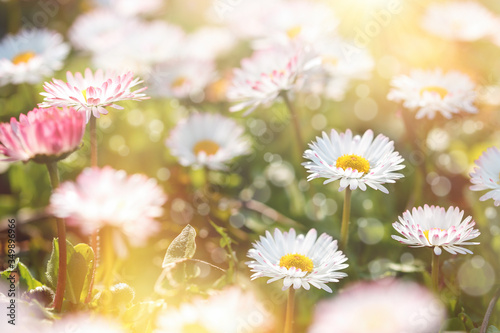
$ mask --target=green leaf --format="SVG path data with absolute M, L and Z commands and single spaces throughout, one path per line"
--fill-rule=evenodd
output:
M 36 280 L 31 274 L 28 268 L 23 263 L 19 261 L 19 258 L 17 258 L 13 266 L 0 273 L 3 279 L 8 279 L 12 271 L 18 272 L 19 276 L 19 281 L 22 288 L 26 288 L 28 291 L 44 285 L 40 281 Z
M 500 330 L 494 326 L 489 326 L 486 332 L 487 333 L 500 333 Z
M 86 297 L 81 295 L 87 280 L 87 290 L 88 292 L 88 285 L 90 282 L 89 272 L 92 273 L 93 261 L 94 255 L 89 246 L 85 244 L 78 244 L 75 248 L 67 239 L 66 243 L 67 261 L 66 278 L 65 299 L 74 304 L 76 304 Z M 59 245 L 56 237 L 53 241 L 53 248 L 50 259 L 47 264 L 47 268 L 46 275 L 51 288 L 56 289 L 57 285 L 57 280 L 59 268 Z
M 176 238 L 172 242 L 169 246 L 166 253 L 162 266 L 164 268 L 172 264 L 182 261 L 186 259 L 190 259 L 194 256 L 196 249 L 195 236 L 196 238 L 196 232 L 194 228 L 188 224 Z
M 76 252 L 82 255 L 86 263 L 87 273 L 85 276 L 83 287 L 80 297 L 80 302 L 84 302 L 88 294 L 92 278 L 94 266 L 94 259 L 95 255 L 93 249 L 88 245 L 83 243 L 79 243 L 74 248 Z
M 448 330 L 453 331 L 465 331 L 466 329 L 463 322 L 457 317 L 456 317 L 446 320 L 444 327 Z

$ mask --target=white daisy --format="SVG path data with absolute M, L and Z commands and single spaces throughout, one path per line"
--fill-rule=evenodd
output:
M 347 259 L 342 252 L 337 250 L 337 240 L 333 240 L 331 236 L 324 233 L 317 237 L 317 231 L 313 228 L 305 235 L 297 235 L 293 228 L 288 232 L 282 233 L 279 229 L 275 229 L 273 237 L 270 232 L 266 230 L 266 236 L 259 239 L 248 252 L 248 256 L 255 261 L 246 262 L 253 273 L 251 280 L 261 277 L 269 277 L 268 284 L 283 278 L 283 291 L 291 286 L 295 289 L 303 288 L 309 290 L 311 285 L 329 292 L 333 290 L 325 283 L 337 282 L 348 274 L 338 271 L 347 267 Z
M 68 71 L 67 74 L 67 83 L 54 78 L 52 82 L 44 82 L 44 89 L 46 91 L 39 94 L 45 96 L 44 102 L 39 104 L 39 107 L 47 107 L 54 106 L 61 107 L 68 106 L 86 112 L 87 123 L 92 114 L 97 118 L 102 114 L 109 114 L 105 108 L 109 106 L 116 109 L 124 109 L 115 103 L 122 101 L 131 100 L 139 101 L 140 100 L 149 99 L 142 92 L 147 88 L 145 87 L 132 91 L 131 89 L 143 82 L 138 78 L 133 79 L 133 73 L 129 72 L 119 75 L 109 72 L 104 73 L 102 70 L 98 70 L 93 74 L 91 70 L 87 68 L 83 76 L 78 72 L 74 75 Z
M 74 47 L 80 50 L 94 52 L 102 52 L 117 41 L 124 40 L 123 32 L 127 25 L 134 25 L 138 23 L 131 19 L 125 19 L 109 9 L 98 9 L 80 15 L 74 22 L 68 32 L 69 38 Z
M 250 333 L 271 332 L 273 321 L 272 315 L 266 309 L 256 298 L 250 291 L 245 292 L 237 287 L 231 287 L 212 295 L 207 299 L 197 298 L 190 303 L 182 303 L 179 308 L 170 307 L 165 311 L 160 312 L 157 318 L 157 328 L 154 333 L 184 333 L 188 332 L 197 333 L 225 333 L 246 332 Z
M 151 76 L 147 79 L 151 95 L 167 97 L 186 98 L 201 93 L 206 87 L 215 77 L 215 63 L 211 60 L 202 60 L 187 58 L 167 62 L 154 67 L 151 72 Z
M 182 45 L 178 51 L 181 57 L 200 59 L 208 60 L 212 60 L 229 51 L 233 47 L 234 47 L 237 41 L 233 33 L 229 29 L 220 27 L 210 26 L 205 26 L 186 36 L 186 38 L 183 42 Z
M 250 153 L 250 141 L 243 135 L 244 128 L 231 119 L 218 114 L 204 113 L 195 113 L 180 122 L 171 132 L 170 137 L 166 140 L 166 144 L 170 149 L 172 155 L 178 158 L 180 164 L 184 166 L 204 166 L 214 170 L 222 170 L 227 169 L 227 164 L 236 157 Z
M 392 238 L 404 244 L 410 245 L 412 247 L 433 247 L 435 255 L 441 255 L 443 249 L 452 254 L 459 254 L 473 253 L 465 248 L 460 245 L 476 245 L 480 243 L 476 242 L 467 242 L 479 236 L 480 232 L 473 228 L 475 224 L 470 215 L 462 221 L 464 213 L 457 207 L 449 207 L 447 211 L 443 207 L 425 205 L 424 207 L 413 208 L 411 212 L 408 210 L 401 216 L 397 218 L 400 220 L 393 223 L 393 228 L 405 237 L 402 237 L 393 235 Z
M 417 111 L 416 118 L 419 119 L 426 116 L 430 119 L 433 119 L 436 113 L 441 113 L 444 117 L 449 118 L 454 114 L 463 111 L 470 113 L 476 113 L 477 109 L 474 105 L 476 97 L 475 85 L 470 78 L 466 75 L 457 71 L 450 71 L 444 75 L 440 69 L 433 70 L 415 70 L 411 71 L 410 76 L 402 75 L 394 77 L 391 82 L 392 88 L 387 97 L 390 101 L 402 102 L 404 107 L 413 110 Z
M 102 8 L 108 9 L 121 15 L 127 17 L 131 17 L 143 14 L 152 14 L 157 13 L 161 8 L 163 4 L 162 0 L 142 0 L 139 2 L 135 0 L 93 0 L 96 4 Z
M 159 20 L 149 22 L 143 21 L 132 20 L 125 25 L 117 28 L 120 37 L 113 39 L 108 37 L 108 43 L 107 47 L 93 54 L 92 61 L 95 67 L 100 68 L 117 71 L 132 71 L 137 74 L 145 74 L 151 72 L 153 66 L 160 63 L 176 58 L 179 54 L 185 39 L 185 34 L 181 27 Z
M 491 12 L 476 1 L 451 1 L 442 3 L 433 3 L 428 6 L 425 14 L 422 20 L 422 27 L 429 32 L 445 39 L 465 41 L 474 41 L 483 38 L 490 34 L 494 26 L 495 17 Z
M 243 59 L 241 63 L 241 68 L 234 69 L 234 75 L 231 86 L 228 88 L 227 95 L 228 99 L 238 103 L 230 108 L 230 111 L 240 111 L 247 108 L 245 115 L 251 112 L 260 105 L 268 105 L 278 98 L 280 92 L 293 91 L 301 88 L 308 72 L 312 68 L 316 65 L 318 59 L 312 58 L 310 53 L 303 50 L 275 48 L 263 51 L 257 51 L 249 58 Z
M 495 206 L 500 206 L 500 153 L 499 149 L 495 147 L 490 147 L 475 161 L 476 166 L 471 174 L 470 172 L 471 181 L 474 185 L 470 186 L 470 190 L 477 191 L 490 190 L 478 200 L 483 201 L 493 198 Z
M 368 130 L 361 136 L 357 135 L 353 137 L 351 130 L 339 134 L 336 130 L 332 129 L 329 137 L 324 131 L 321 138 L 317 137 L 317 141 L 309 144 L 310 149 L 305 151 L 304 158 L 311 160 L 303 164 L 310 174 L 308 180 L 319 178 L 327 178 L 324 185 L 340 179 L 340 192 L 348 187 L 353 190 L 359 187 L 364 192 L 368 186 L 388 194 L 388 190 L 381 184 L 393 183 L 398 179 L 403 178 L 402 174 L 393 172 L 402 169 L 406 166 L 401 164 L 404 160 L 394 148 L 394 142 L 389 140 L 386 136 L 380 134 L 373 140 L 373 130 Z
M 63 38 L 59 33 L 46 29 L 38 29 L 28 30 L 24 29 L 15 35 L 8 35 L 0 41 L 0 86 L 11 83 L 15 84 L 26 83 L 34 84 L 42 81 L 45 77 L 50 76 L 56 71 L 62 68 L 63 62 L 66 58 L 70 50 L 69 45 L 63 42 Z
M 312 323 L 307 332 L 312 333 L 327 333 L 331 332 L 346 333 L 421 333 L 438 332 L 445 318 L 446 311 L 442 303 L 427 289 L 413 282 L 405 282 L 388 278 L 383 280 L 368 282 L 358 282 L 348 287 L 333 298 L 321 301 L 316 307 Z
M 318 41 L 329 35 L 335 34 L 339 21 L 333 12 L 331 6 L 324 3 L 298 0 L 292 1 L 280 1 L 275 3 L 271 10 L 266 10 L 266 15 L 262 16 L 262 23 L 265 28 L 264 33 L 256 40 L 251 45 L 257 49 L 265 49 L 279 45 L 286 46 L 298 44 L 313 45 Z
M 353 80 L 365 80 L 370 78 L 374 65 L 374 60 L 367 50 L 356 47 L 351 43 L 340 38 L 330 38 L 319 41 L 314 45 L 314 50 L 321 61 L 321 65 L 315 68 L 314 74 L 310 75 L 309 79 L 304 85 L 304 89 L 316 94 L 323 94 L 330 99 L 338 101 L 344 99 L 346 93 L 350 87 Z
M 215 1 L 212 6 L 208 6 L 206 14 L 207 18 L 214 23 L 219 24 L 223 24 L 238 37 L 243 38 L 254 38 L 260 36 L 265 36 L 267 29 L 263 22 L 263 18 L 270 12 L 273 12 L 273 10 L 277 4 L 281 4 L 282 0 L 253 0 L 251 1 L 240 1 L 237 3 L 227 3 L 223 1 Z M 266 8 L 266 10 L 262 10 L 262 8 Z

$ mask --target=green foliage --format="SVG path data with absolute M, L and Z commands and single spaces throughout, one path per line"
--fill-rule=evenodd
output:
M 74 246 L 68 241 L 66 241 L 67 251 L 67 269 L 66 280 L 65 299 L 73 304 L 84 302 L 88 292 L 91 280 L 94 262 L 94 254 L 92 248 L 86 244 L 78 244 Z M 50 286 L 55 289 L 57 285 L 57 280 L 59 268 L 59 245 L 56 237 L 53 241 L 53 249 L 49 260 L 47 266 L 46 276 Z
M 17 272 L 19 275 L 19 280 L 21 288 L 25 289 L 29 291 L 38 287 L 42 287 L 43 285 L 41 282 L 34 278 L 27 267 L 23 263 L 19 261 L 19 258 L 16 258 L 15 264 L 4 271 L 0 273 L 1 279 L 7 280 L 11 276 L 12 272 Z

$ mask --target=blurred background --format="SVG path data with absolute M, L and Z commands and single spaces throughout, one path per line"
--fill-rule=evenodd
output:
M 168 195 L 160 231 L 145 247 L 135 248 L 118 265 L 118 275 L 136 291 L 136 302 L 163 298 L 168 303 L 178 303 L 231 282 L 221 279 L 221 273 L 203 264 L 192 265 L 190 278 L 172 282 L 165 295 L 155 295 L 153 287 L 162 270 L 161 264 L 169 243 L 189 223 L 197 230 L 197 258 L 234 271 L 233 280 L 250 288 L 246 254 L 252 243 L 267 230 L 292 227 L 304 233 L 313 228 L 339 238 L 343 199 L 336 182 L 324 186 L 320 180 L 307 182 L 305 170 L 292 138 L 295 134 L 285 105 L 279 101 L 267 108 L 259 108 L 248 116 L 229 112 L 230 102 L 224 97 L 233 69 L 240 66 L 240 61 L 252 54 L 252 42 L 258 37 L 251 31 L 262 14 L 273 23 L 272 1 L 250 6 L 250 0 L 225 0 L 205 1 L 185 0 L 126 2 L 120 7 L 110 0 L 48 0 L 42 1 L 0 1 L 0 38 L 26 28 L 47 28 L 61 33 L 72 48 L 63 68 L 53 76 L 65 80 L 65 73 L 101 68 L 110 64 L 134 68 L 134 74 L 144 79 L 153 98 L 147 101 L 123 103 L 125 110 L 113 110 L 98 120 L 99 164 L 156 178 Z M 431 252 L 428 248 L 411 249 L 390 238 L 395 232 L 391 225 L 407 209 L 421 205 L 458 206 L 474 218 L 481 233 L 478 246 L 471 247 L 474 255 L 442 255 L 444 288 L 442 299 L 448 307 L 449 330 L 465 331 L 479 325 L 499 283 L 500 271 L 500 218 L 492 200 L 479 202 L 480 193 L 469 191 L 470 175 L 474 162 L 486 148 L 500 144 L 498 109 L 500 105 L 500 47 L 490 37 L 469 41 L 448 40 L 423 30 L 421 21 L 429 4 L 443 1 L 352 0 L 321 2 L 331 8 L 338 21 L 337 34 L 371 54 L 374 64 L 366 77 L 350 80 L 343 96 L 330 98 L 311 92 L 297 93 L 294 98 L 305 138 L 309 143 L 324 131 L 350 129 L 358 135 L 369 129 L 389 137 L 405 160 L 404 179 L 388 185 L 389 195 L 371 189 L 353 192 L 348 277 L 332 287 L 336 291 L 354 281 L 394 276 L 430 285 L 429 271 Z M 51 189 L 44 165 L 1 162 L 0 167 L 0 240 L 5 243 L 8 217 L 17 219 L 18 256 L 43 283 L 45 268 L 56 232 L 54 220 L 45 212 Z M 183 167 L 170 154 L 164 143 L 174 125 L 194 111 L 221 113 L 236 120 L 245 127 L 253 145 L 253 153 L 236 160 L 228 173 Z M 450 119 L 442 118 L 415 120 L 414 115 L 386 98 L 392 78 L 415 68 L 457 70 L 469 75 L 478 87 L 477 114 L 459 114 Z M 157 75 L 170 71 L 153 58 L 159 51 L 153 47 L 167 46 L 173 57 L 187 54 L 203 64 L 200 70 L 192 70 L 202 79 L 204 70 L 211 68 L 209 78 L 191 94 L 155 93 L 150 89 L 162 84 Z M 5 122 L 30 110 L 42 101 L 41 83 L 0 86 L 0 121 Z M 100 41 L 91 30 L 87 40 L 85 30 L 99 25 L 96 11 L 112 11 L 125 24 L 133 20 L 137 26 L 108 28 L 108 47 L 97 48 Z M 88 132 L 83 147 L 59 164 L 62 180 L 73 180 L 90 163 Z M 297 302 L 297 327 L 306 327 L 311 321 L 311 309 L 326 293 L 312 289 Z M 267 285 L 262 278 L 251 284 L 261 295 L 275 295 L 277 315 L 283 316 L 279 283 Z M 152 28 L 136 28 L 160 21 L 179 29 L 163 36 Z M 500 2 L 476 0 L 500 18 Z M 79 231 L 69 227 L 69 238 L 73 243 L 89 242 Z M 490 324 L 500 326 L 500 305 L 496 305 Z M 174 44 L 178 31 L 185 36 L 182 42 Z M 418 170 L 426 173 L 424 179 L 417 178 Z M 84 17 L 94 23 L 84 27 Z M 225 229 L 219 233 L 213 224 Z M 130 57 L 134 53 L 141 53 L 141 57 Z

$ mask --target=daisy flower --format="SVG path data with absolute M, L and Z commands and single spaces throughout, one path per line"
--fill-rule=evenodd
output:
M 137 174 L 129 176 L 122 170 L 118 171 L 108 167 L 101 168 L 86 168 L 77 178 L 75 182 L 68 181 L 63 183 L 55 190 L 50 199 L 49 211 L 57 217 L 67 219 L 67 224 L 79 227 L 83 233 L 88 235 L 105 226 L 113 227 L 122 231 L 133 245 L 140 245 L 159 230 L 159 223 L 154 219 L 162 215 L 162 206 L 166 201 L 167 197 L 154 179 L 148 179 L 145 175 Z
M 313 228 L 305 235 L 297 235 L 293 228 L 288 232 L 282 233 L 279 229 L 275 229 L 274 238 L 268 230 L 265 237 L 261 236 L 258 242 L 254 243 L 253 248 L 249 250 L 248 255 L 253 261 L 246 262 L 253 273 L 251 280 L 261 277 L 269 277 L 268 283 L 283 279 L 283 290 L 287 290 L 291 285 L 295 289 L 303 288 L 309 290 L 311 285 L 331 293 L 332 289 L 326 283 L 337 282 L 348 274 L 338 271 L 347 267 L 347 259 L 342 252 L 337 250 L 337 241 L 325 233 L 317 237 L 317 231 Z
M 262 23 L 265 28 L 264 33 L 251 44 L 256 49 L 266 49 L 279 45 L 283 46 L 298 45 L 313 45 L 318 41 L 329 35 L 335 34 L 339 21 L 329 5 L 322 3 L 298 0 L 292 1 L 280 1 L 275 3 L 271 10 L 266 11 L 266 15 L 262 16 Z
M 263 22 L 263 20 L 267 12 L 276 12 L 272 10 L 283 1 L 281 0 L 253 0 L 251 1 L 241 1 L 235 6 L 228 6 L 228 4 L 223 2 L 214 2 L 214 6 L 208 6 L 206 14 L 207 18 L 212 22 L 216 24 L 223 24 L 238 37 L 246 39 L 266 35 L 267 29 Z M 266 7 L 266 12 L 261 9 Z
M 148 99 L 142 92 L 147 88 L 144 87 L 134 91 L 130 90 L 142 82 L 139 78 L 133 78 L 133 73 L 129 72 L 119 75 L 109 72 L 104 73 L 102 70 L 98 70 L 93 74 L 91 70 L 86 68 L 84 76 L 78 72 L 74 75 L 68 71 L 67 74 L 67 83 L 54 78 L 52 82 L 44 82 L 44 88 L 45 92 L 40 93 L 44 97 L 44 102 L 38 105 L 39 107 L 64 106 L 71 106 L 78 110 L 85 111 L 87 123 L 92 115 L 99 119 L 100 114 L 109 114 L 105 108 L 109 106 L 116 109 L 122 109 L 124 108 L 114 103 L 127 100 L 133 100 L 137 101 L 141 100 Z
M 169 138 L 167 139 L 166 144 L 170 149 L 173 156 L 177 157 L 181 165 L 186 166 L 205 166 L 213 170 L 223 170 L 227 168 L 227 165 L 233 158 L 250 153 L 250 142 L 247 138 L 243 136 L 244 128 L 240 126 L 233 120 L 218 114 L 204 113 L 195 113 L 182 121 L 172 130 Z
M 494 26 L 495 16 L 487 9 L 477 2 L 473 1 L 452 1 L 441 3 L 434 3 L 429 5 L 425 14 L 422 20 L 422 27 L 429 32 L 442 38 L 450 40 L 469 41 L 474 41 L 483 38 L 490 34 Z
M 83 114 L 72 108 L 66 108 L 60 109 L 54 107 L 46 109 L 34 109 L 26 114 L 28 115 L 20 114 L 19 121 L 12 117 L 10 123 L 0 123 L 0 154 L 5 156 L 4 161 L 25 161 L 32 160 L 39 163 L 45 163 L 60 160 L 66 157 L 78 148 L 82 141 L 85 129 L 85 119 Z
M 300 89 L 309 70 L 317 64 L 316 58 L 311 59 L 310 54 L 302 50 L 284 49 L 271 49 L 263 51 L 255 51 L 251 58 L 242 59 L 241 68 L 235 68 L 232 83 L 227 92 L 228 99 L 238 103 L 231 107 L 229 111 L 239 111 L 246 109 L 245 114 L 248 114 L 260 105 L 268 105 L 275 101 L 282 92 L 293 91 Z
M 311 173 L 308 177 L 309 181 L 318 178 L 326 178 L 324 185 L 340 179 L 340 192 L 349 187 L 351 191 L 359 188 L 364 191 L 368 187 L 387 193 L 389 192 L 382 184 L 393 183 L 398 179 L 403 178 L 402 174 L 393 172 L 405 168 L 401 163 L 405 160 L 394 149 L 394 142 L 389 140 L 386 136 L 380 134 L 374 139 L 373 130 L 368 130 L 361 136 L 357 135 L 353 137 L 351 130 L 339 134 L 336 130 L 332 129 L 329 137 L 324 131 L 321 138 L 317 137 L 317 141 L 309 144 L 310 149 L 304 152 L 304 158 L 311 160 L 302 164 Z
M 500 206 L 500 151 L 495 147 L 490 147 L 475 161 L 476 166 L 470 175 L 471 181 L 474 185 L 470 186 L 471 190 L 475 191 L 490 190 L 478 200 L 483 201 L 493 198 L 495 206 Z
M 132 20 L 119 29 L 120 38 L 108 39 L 107 47 L 93 54 L 92 61 L 95 67 L 102 68 L 119 72 L 124 71 L 132 71 L 144 75 L 151 72 L 153 66 L 178 57 L 179 53 L 185 42 L 185 34 L 181 27 L 159 20 L 151 21 L 142 21 Z
M 419 119 L 427 116 L 429 119 L 433 119 L 436 113 L 441 113 L 444 117 L 449 118 L 460 111 L 464 111 L 470 113 L 477 113 L 477 108 L 473 105 L 476 98 L 475 85 L 468 76 L 457 71 L 450 71 L 445 74 L 439 69 L 433 70 L 413 70 L 409 76 L 405 75 L 396 76 L 392 79 L 391 84 L 392 88 L 387 97 L 390 101 L 402 102 L 404 107 L 416 112 L 416 118 Z
M 403 237 L 393 235 L 392 238 L 411 247 L 433 247 L 435 255 L 441 255 L 443 249 L 452 254 L 459 254 L 473 253 L 461 245 L 476 245 L 480 242 L 468 242 L 481 234 L 478 230 L 473 228 L 475 224 L 471 216 L 463 219 L 464 212 L 457 207 L 449 207 L 447 211 L 443 207 L 425 205 L 424 207 L 413 208 L 412 211 L 408 210 L 398 217 L 399 221 L 394 222 L 393 226 L 396 231 L 400 233 Z
M 251 292 L 245 292 L 237 287 L 231 287 L 211 296 L 207 299 L 198 298 L 190 303 L 182 303 L 179 308 L 169 308 L 158 315 L 156 333 L 166 332 L 171 333 L 200 332 L 207 333 L 223 333 L 246 332 L 251 333 L 272 332 L 273 317 L 256 298 Z
M 225 53 L 235 46 L 237 40 L 233 33 L 227 28 L 206 26 L 186 36 L 179 51 L 180 53 L 180 57 L 192 58 L 204 60 L 212 60 Z
M 62 68 L 63 62 L 66 58 L 70 50 L 70 46 L 63 42 L 63 38 L 59 33 L 46 29 L 34 29 L 30 30 L 24 29 L 15 35 L 9 34 L 0 41 L 0 86 L 11 83 L 15 84 L 26 83 L 34 84 L 42 81 L 44 77 L 51 76 L 56 71 Z
M 305 89 L 315 94 L 325 94 L 325 96 L 333 100 L 342 100 L 350 87 L 353 80 L 365 80 L 370 78 L 374 65 L 374 60 L 367 50 L 356 47 L 351 43 L 340 38 L 329 38 L 322 41 L 318 41 L 314 46 L 314 51 L 318 56 L 322 64 L 315 68 L 314 74 L 311 75 L 304 86 Z
M 320 302 L 316 308 L 311 326 L 307 332 L 312 333 L 326 333 L 330 332 L 347 333 L 419 333 L 438 332 L 445 318 L 446 311 L 442 303 L 427 289 L 413 282 L 405 282 L 389 278 L 372 282 L 358 282 L 348 287 L 335 297 Z
M 166 97 L 183 98 L 188 98 L 197 94 L 203 93 L 203 91 L 206 87 L 215 77 L 215 64 L 210 60 L 199 60 L 186 58 L 168 62 L 158 65 L 152 70 L 152 74 L 147 80 L 150 90 L 151 95 Z
M 94 52 L 101 52 L 108 48 L 110 44 L 115 44 L 117 40 L 124 40 L 123 33 L 126 26 L 138 24 L 132 19 L 124 20 L 123 17 L 108 9 L 97 9 L 78 16 L 71 27 L 68 32 L 69 38 L 74 47 L 80 50 Z
M 163 4 L 162 0 L 145 0 L 138 2 L 135 0 L 94 0 L 92 1 L 101 8 L 108 9 L 119 14 L 124 17 L 128 18 L 144 14 L 152 14 L 157 13 L 161 8 Z

